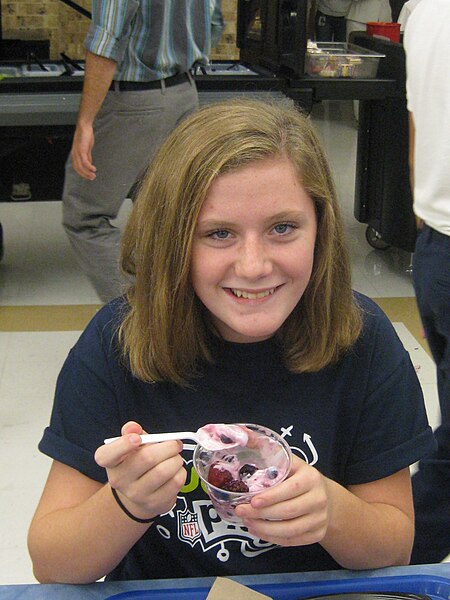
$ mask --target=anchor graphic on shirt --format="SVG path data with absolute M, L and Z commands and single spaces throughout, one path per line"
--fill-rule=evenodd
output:
M 309 451 L 309 455 L 298 447 L 293 446 L 289 444 L 292 451 L 295 453 L 300 455 L 307 464 L 311 466 L 317 463 L 318 459 L 318 453 L 313 443 L 310 435 L 304 432 L 303 439 Z M 287 428 L 281 428 L 281 436 L 289 443 L 289 440 L 286 440 L 287 436 L 292 436 L 292 431 L 295 426 L 291 426 Z

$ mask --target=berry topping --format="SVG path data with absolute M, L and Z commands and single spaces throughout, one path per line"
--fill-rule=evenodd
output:
M 267 470 L 267 477 L 272 480 L 276 478 L 278 475 L 278 469 L 274 467 L 269 467 Z
M 251 464 L 245 464 L 240 468 L 239 473 L 240 479 L 246 479 L 250 477 L 257 471 L 257 467 L 255 465 Z
M 221 434 L 220 437 L 221 442 L 225 444 L 232 444 L 233 442 L 233 440 L 229 437 L 224 434 Z
M 208 482 L 212 485 L 216 487 L 224 489 L 224 485 L 232 481 L 232 474 L 226 469 L 216 464 L 212 464 L 210 468 L 208 474 Z
M 232 492 L 248 492 L 249 490 L 248 486 L 243 481 L 239 480 L 231 480 L 224 485 L 223 484 L 222 489 Z
M 235 455 L 231 454 L 227 454 L 222 457 L 222 460 L 227 463 L 232 464 L 238 460 L 238 457 Z
M 207 462 L 211 459 L 211 452 L 209 451 L 203 450 L 200 452 L 199 459 L 202 461 L 206 463 Z

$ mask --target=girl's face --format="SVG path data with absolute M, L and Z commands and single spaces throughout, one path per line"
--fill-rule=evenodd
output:
M 293 310 L 306 289 L 312 273 L 317 224 L 313 202 L 299 181 L 292 164 L 287 158 L 276 157 L 257 161 L 237 170 L 219 176 L 212 185 L 200 212 L 194 239 L 191 271 L 192 283 L 196 294 L 211 314 L 213 322 L 225 340 L 244 343 L 261 341 L 273 336 Z

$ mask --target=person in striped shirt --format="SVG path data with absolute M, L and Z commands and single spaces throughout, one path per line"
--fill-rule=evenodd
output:
M 84 43 L 86 50 L 85 73 L 83 89 L 71 153 L 67 160 L 63 196 L 63 225 L 82 270 L 88 276 L 101 300 L 106 302 L 122 293 L 123 280 L 118 267 L 120 231 L 111 221 L 117 217 L 124 200 L 145 169 L 155 151 L 166 136 L 182 118 L 198 107 L 198 94 L 189 70 L 196 64 L 208 64 L 212 36 L 216 41 L 223 25 L 220 0 L 92 0 L 92 23 Z

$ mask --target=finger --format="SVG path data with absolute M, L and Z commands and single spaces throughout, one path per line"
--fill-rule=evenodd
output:
M 180 454 L 183 444 L 179 441 L 171 441 L 158 444 L 141 445 L 133 452 L 124 457 L 121 461 L 112 468 L 108 468 L 108 478 L 112 486 L 125 492 L 125 489 L 130 490 L 137 490 L 142 489 L 142 483 L 151 481 L 152 483 L 148 490 L 152 492 L 169 479 L 175 471 L 184 465 Z M 148 475 L 147 480 L 142 478 Z M 114 442 L 111 444 L 116 444 L 119 442 Z M 130 434 L 133 436 L 137 434 Z
M 307 545 L 320 542 L 325 535 L 327 526 L 324 520 L 315 515 L 305 515 L 295 519 L 284 521 L 254 520 L 248 520 L 244 521 L 244 526 L 248 528 L 249 533 L 258 538 L 282 546 L 290 546 Z
M 252 506 L 258 509 L 275 504 L 303 495 L 320 483 L 321 477 L 320 473 L 315 469 L 306 464 L 304 461 L 294 456 L 290 472 L 285 480 L 270 488 L 254 496 L 251 501 Z
M 131 452 L 135 452 L 141 445 L 141 439 L 139 435 L 135 433 L 132 433 L 121 437 L 112 443 L 103 445 L 98 448 L 95 453 L 94 458 L 98 465 L 107 468 L 113 468 L 119 465 Z
M 244 504 L 236 508 L 236 514 L 242 519 L 282 521 L 288 521 L 301 516 L 316 513 L 323 513 L 327 508 L 327 503 L 325 495 L 311 491 L 299 496 L 295 496 L 286 500 L 260 508 L 255 508 L 252 503 L 248 504 Z
M 72 164 L 75 171 L 81 176 L 86 179 L 95 179 L 96 167 L 92 163 L 92 157 L 91 152 L 87 153 L 81 150 L 81 148 L 75 147 L 72 150 Z
M 183 461 L 179 454 L 158 465 L 158 467 L 143 474 L 140 478 L 128 483 L 122 482 L 110 481 L 111 486 L 121 491 L 132 506 L 153 516 L 170 510 L 176 502 L 177 495 L 186 480 L 187 474 Z M 129 476 L 128 471 L 124 475 Z
M 114 442 L 119 440 L 120 438 L 122 436 L 127 435 L 134 433 L 140 436 L 144 433 L 146 433 L 141 426 L 137 423 L 131 420 L 121 427 L 121 436 L 117 436 L 103 440 L 105 444 L 110 444 Z M 142 438 L 141 441 L 142 444 Z
M 142 507 L 145 507 L 146 512 L 150 514 L 157 515 L 165 513 L 171 510 L 176 503 L 178 494 L 180 490 L 185 483 L 187 475 L 186 469 L 183 466 L 176 471 L 170 479 L 165 482 L 155 490 L 151 492 L 147 490 L 143 495 L 144 501 L 137 504 Z
M 84 178 L 84 179 L 93 180 L 97 177 L 96 176 L 95 172 L 91 172 L 90 170 L 85 168 L 80 161 L 73 161 L 73 167 L 77 174 Z
M 305 469 L 301 464 L 295 464 L 294 472 L 290 477 L 273 488 L 256 495 L 252 498 L 250 503 L 236 507 L 236 513 L 240 518 L 257 519 L 288 520 L 303 515 L 327 510 L 328 502 L 326 490 L 321 474 L 315 469 L 305 465 Z
M 141 445 L 138 452 L 136 452 L 128 462 L 133 462 L 133 468 L 142 475 L 148 471 L 153 470 L 157 473 L 164 470 L 165 467 L 164 462 L 176 457 L 182 463 L 182 459 L 180 455 L 183 448 L 183 443 L 179 440 L 172 440 L 172 441 L 150 444 Z
M 182 457 L 178 453 L 160 462 L 153 468 L 145 471 L 129 485 L 128 496 L 135 501 L 142 500 L 155 493 L 175 478 L 183 477 L 182 485 L 183 485 L 187 474 Z
M 92 157 L 90 153 L 87 155 L 83 155 L 82 158 L 82 166 L 86 173 L 95 174 L 97 169 L 96 168 L 92 162 Z
M 88 179 L 92 180 L 96 178 L 96 168 L 92 163 L 88 156 L 82 155 L 81 160 L 80 159 L 82 176 Z
M 139 435 L 146 433 L 140 424 L 134 421 L 129 421 L 122 426 L 121 430 L 121 434 L 124 435 L 128 434 L 135 433 Z
M 87 155 L 87 162 L 86 166 L 91 172 L 95 173 L 97 169 L 93 163 L 92 151 L 90 149 Z

